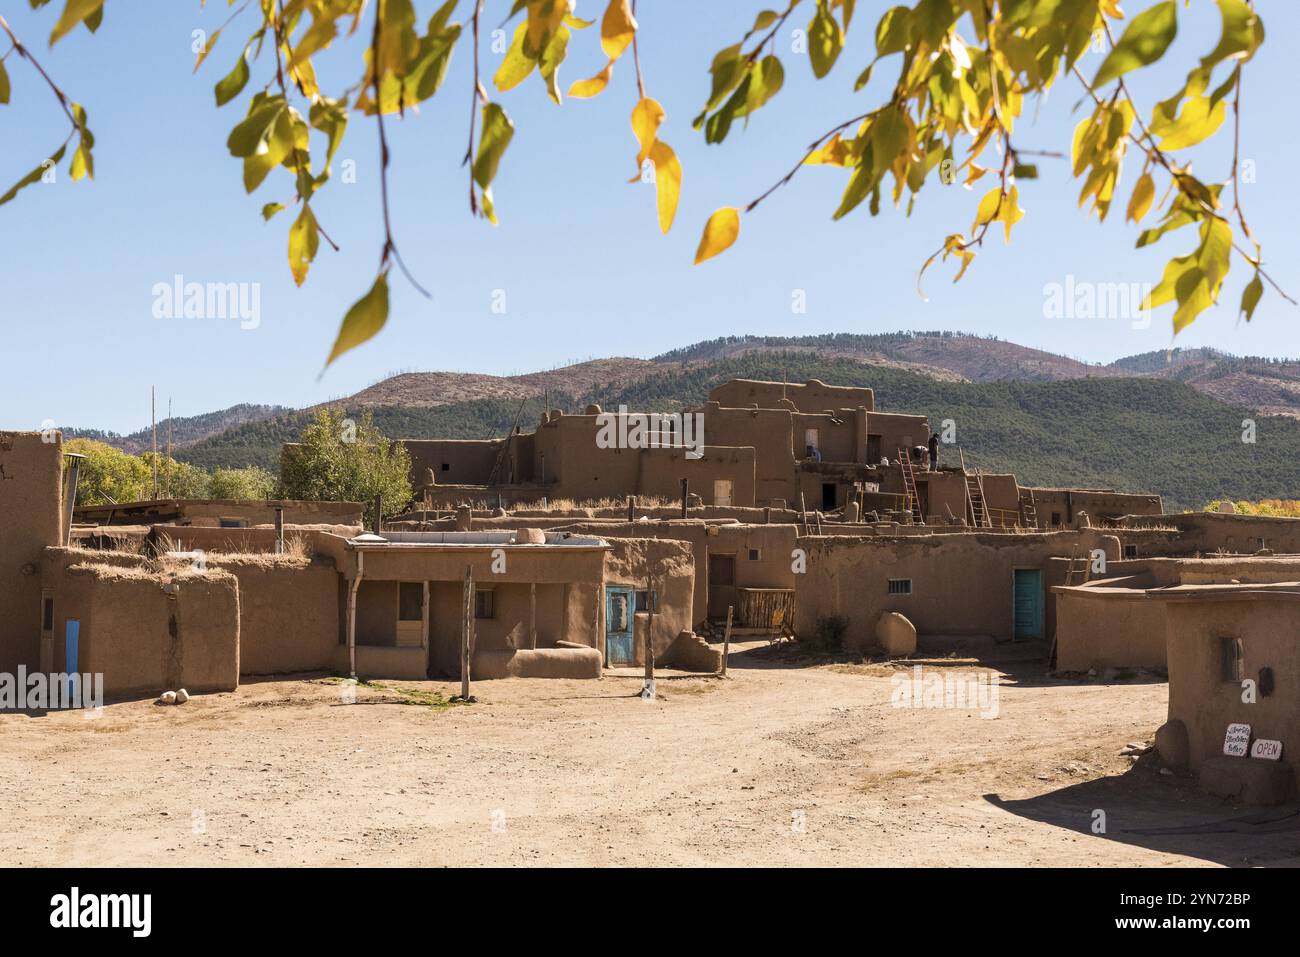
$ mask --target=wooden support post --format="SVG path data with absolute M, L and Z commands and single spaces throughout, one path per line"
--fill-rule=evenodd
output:
M 635 516 L 637 500 L 635 496 L 631 495 L 627 495 L 627 521 L 630 523 L 635 522 Z
M 728 664 L 729 650 L 729 644 L 732 630 L 733 614 L 734 606 L 729 605 L 727 615 L 726 625 L 724 635 L 724 646 L 720 674 L 722 677 L 726 677 Z
M 643 688 L 641 694 L 642 698 L 652 699 L 656 697 L 654 681 L 654 669 L 653 630 L 656 601 L 656 595 L 652 582 L 647 582 L 647 595 L 648 615 L 645 636 L 645 670 Z
M 681 493 L 681 518 L 685 520 L 688 516 L 689 486 L 689 479 L 683 477 L 680 481 Z
M 473 639 L 474 611 L 474 587 L 472 566 L 467 565 L 465 570 L 464 585 L 462 631 L 461 664 L 461 700 L 470 701 L 471 677 L 471 662 Z
M 427 653 L 429 645 L 430 613 L 430 592 L 429 583 L 427 580 L 422 582 L 422 619 L 421 646 Z
M 536 583 L 530 583 L 529 620 L 529 649 L 537 649 L 536 610 Z
M 805 535 L 809 534 L 806 506 L 804 493 L 801 490 L 800 495 L 800 506 L 801 520 Z

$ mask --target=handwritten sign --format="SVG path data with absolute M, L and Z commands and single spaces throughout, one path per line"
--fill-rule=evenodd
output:
M 1244 757 L 1248 754 L 1251 734 L 1251 725 L 1241 723 L 1233 723 L 1228 725 L 1224 743 L 1224 755 Z
M 1253 744 L 1250 754 L 1252 758 L 1257 758 L 1276 761 L 1280 760 L 1282 753 L 1282 741 L 1266 739 L 1258 739 Z

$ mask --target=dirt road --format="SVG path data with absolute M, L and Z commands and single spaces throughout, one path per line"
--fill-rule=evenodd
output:
M 841 664 L 777 665 L 752 652 L 734 655 L 729 679 L 660 679 L 658 701 L 641 701 L 637 679 L 608 677 L 600 681 L 503 680 L 476 684 L 477 704 L 431 708 L 430 693 L 451 696 L 453 684 L 389 682 L 357 688 L 320 678 L 249 682 L 234 694 L 199 695 L 181 707 L 139 702 L 109 705 L 96 720 L 77 713 L 0 716 L 0 865 L 1043 865 L 1294 864 L 1300 861 L 1300 830 L 1238 827 L 1233 833 L 1140 837 L 1129 829 L 1219 821 L 1247 813 L 1197 794 L 1190 782 L 1119 755 L 1127 741 L 1148 741 L 1165 716 L 1166 686 L 1161 683 L 1064 683 L 1028 674 L 1000 674 L 996 718 L 981 718 L 977 708 L 895 708 L 890 666 Z M 970 678 L 976 672 L 953 665 L 941 671 Z M 1091 831 L 1101 811 L 1106 834 Z

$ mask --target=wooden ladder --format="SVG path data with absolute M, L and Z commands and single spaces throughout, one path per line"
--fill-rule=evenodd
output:
M 982 481 L 982 477 L 977 469 L 974 474 L 968 472 L 964 460 L 964 453 L 959 448 L 959 454 L 962 472 L 965 480 L 967 500 L 971 515 L 972 522 L 975 527 L 991 527 L 991 523 L 985 503 Z
M 924 524 L 915 477 L 914 470 L 908 454 L 903 448 L 896 448 L 898 459 L 902 472 L 906 499 L 905 506 L 912 513 L 914 524 Z
M 1026 528 L 1036 529 L 1038 525 L 1036 513 L 1036 506 L 1033 495 L 1032 489 L 1026 490 L 1028 496 L 1027 501 L 1022 492 L 1020 504 L 1022 515 L 1022 520 Z

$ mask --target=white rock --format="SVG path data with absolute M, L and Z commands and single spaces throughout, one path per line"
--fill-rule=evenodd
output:
M 160 702 L 166 705 L 175 704 L 177 700 L 177 694 L 172 691 L 165 691 L 160 697 Z
M 190 697 L 187 691 L 182 688 L 177 691 L 175 695 L 175 702 L 178 704 L 182 704 L 188 701 Z

